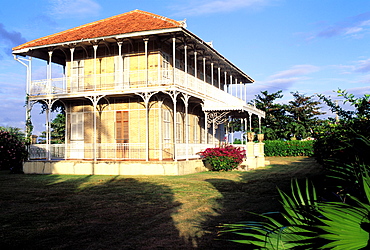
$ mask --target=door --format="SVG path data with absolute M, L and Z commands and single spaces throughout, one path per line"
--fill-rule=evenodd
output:
M 71 122 L 70 137 L 70 153 L 69 157 L 75 159 L 83 159 L 84 157 L 84 114 L 81 112 L 77 113 L 71 113 L 71 119 L 70 117 Z
M 125 159 L 129 158 L 129 112 L 127 111 L 116 111 L 116 121 L 115 125 L 116 129 L 116 157 Z

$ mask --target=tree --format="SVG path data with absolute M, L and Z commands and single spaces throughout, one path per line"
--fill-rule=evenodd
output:
M 58 114 L 55 119 L 54 118 L 51 124 L 51 138 L 52 142 L 57 144 L 64 143 L 65 141 L 65 127 L 66 123 L 65 114 Z
M 324 160 L 329 159 L 338 163 L 344 164 L 348 164 L 355 161 L 359 157 L 356 155 L 360 152 L 362 154 L 361 159 L 364 161 L 363 164 L 370 164 L 370 156 L 367 152 L 363 151 L 366 145 L 360 140 L 358 140 L 359 136 L 358 134 L 367 138 L 370 138 L 370 95 L 366 94 L 361 97 L 356 98 L 353 94 L 350 94 L 344 90 L 339 89 L 337 92 L 338 96 L 345 98 L 343 103 L 348 103 L 352 106 L 351 110 L 347 110 L 331 100 L 331 99 L 323 95 L 317 95 L 323 102 L 327 104 L 332 112 L 338 114 L 339 120 L 337 121 L 333 119 L 328 121 L 315 129 L 315 138 L 317 139 L 315 143 L 315 157 L 320 163 L 324 163 Z
M 11 134 L 16 137 L 21 141 L 24 141 L 25 139 L 25 134 L 20 128 L 7 126 L 6 127 L 0 126 L 0 130 L 3 131 L 9 132 Z
M 269 94 L 268 91 L 261 91 L 261 94 L 256 95 L 256 99 L 253 100 L 257 108 L 266 112 L 265 119 L 261 119 L 261 124 L 263 132 L 267 140 L 275 140 L 283 138 L 286 125 L 288 122 L 286 115 L 286 110 L 287 106 L 284 104 L 276 103 L 276 99 L 277 100 L 283 97 L 282 90 L 277 91 L 277 92 Z M 253 127 L 258 129 L 258 121 L 253 121 Z M 258 130 L 254 132 L 259 132 Z
M 51 126 L 51 143 L 54 144 L 61 144 L 65 142 L 65 115 L 64 113 L 60 113 L 55 117 L 51 123 L 50 128 Z M 40 136 L 39 136 L 41 140 L 39 141 L 42 143 L 46 143 L 46 131 L 43 131 Z
M 26 146 L 25 145 L 25 140 L 24 135 L 19 128 L 7 127 L 6 128 L 0 127 L 0 170 L 10 169 L 14 173 L 22 173 L 22 162 L 26 160 L 28 155 Z
M 302 139 L 313 135 L 313 129 L 317 124 L 319 119 L 318 118 L 319 115 L 326 114 L 320 111 L 321 107 L 319 105 L 322 104 L 318 101 L 313 100 L 314 96 L 306 96 L 297 92 L 291 92 L 295 100 L 290 101 L 287 107 L 288 117 L 290 118 L 289 123 L 288 129 L 286 132 L 287 137 L 294 137 L 298 139 Z

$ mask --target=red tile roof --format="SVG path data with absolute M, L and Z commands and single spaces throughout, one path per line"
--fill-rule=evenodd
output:
M 139 10 L 135 10 L 130 12 L 129 12 L 94 22 L 64 31 L 51 35 L 31 41 L 13 48 L 13 50 L 18 50 L 31 47 L 61 43 L 80 40 L 110 36 L 135 32 L 172 28 L 178 27 L 182 27 L 182 23 L 162 16 Z

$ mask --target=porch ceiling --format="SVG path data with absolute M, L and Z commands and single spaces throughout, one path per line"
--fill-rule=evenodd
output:
M 230 111 L 230 115 L 236 117 L 245 117 L 248 115 L 245 113 L 251 113 L 260 117 L 265 118 L 265 112 L 256 108 L 255 106 L 247 104 L 244 101 L 229 103 L 218 102 L 206 100 L 204 101 L 203 110 L 205 112 L 209 112 L 226 111 Z

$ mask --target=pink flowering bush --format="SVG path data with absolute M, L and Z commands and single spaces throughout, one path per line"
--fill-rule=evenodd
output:
M 0 130 L 0 170 L 10 170 L 13 172 L 22 172 L 22 165 L 23 161 L 27 159 L 27 150 L 25 145 L 22 139 L 18 135 L 4 130 Z
M 205 161 L 207 163 L 212 167 L 211 171 L 227 171 L 232 170 L 238 167 L 240 163 L 242 163 L 245 156 L 245 150 L 240 148 L 229 145 L 215 148 L 209 148 L 199 153 Z

